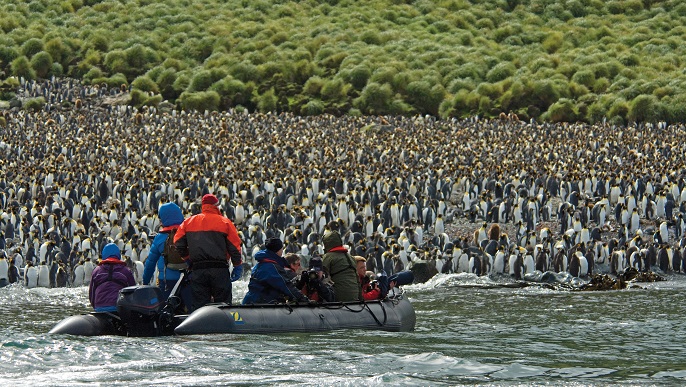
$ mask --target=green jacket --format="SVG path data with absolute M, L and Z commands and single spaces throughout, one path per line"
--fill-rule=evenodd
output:
M 356 268 L 356 262 L 344 247 L 339 233 L 334 231 L 324 233 L 323 241 L 325 253 L 322 259 L 324 272 L 328 274 L 334 284 L 334 289 L 336 300 L 340 302 L 363 301 L 360 283 Z

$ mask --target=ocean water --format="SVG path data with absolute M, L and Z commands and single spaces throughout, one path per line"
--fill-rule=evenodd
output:
M 437 275 L 426 284 L 406 286 L 405 290 L 416 310 L 417 324 L 414 332 L 398 333 L 347 330 L 312 334 L 178 336 L 157 338 L 97 337 L 74 337 L 46 333 L 60 320 L 70 315 L 88 312 L 87 288 L 55 289 L 27 289 L 15 286 L 0 289 L 0 379 L 3 386 L 154 385 L 387 385 L 683 385 L 686 380 L 686 277 L 674 276 L 663 282 L 652 283 L 621 291 L 579 292 L 552 290 L 538 286 L 512 289 L 490 279 L 466 274 Z M 247 282 L 239 282 L 234 285 L 234 298 L 239 299 L 245 294 Z

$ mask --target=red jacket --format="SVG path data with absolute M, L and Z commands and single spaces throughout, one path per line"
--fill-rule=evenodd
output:
M 363 297 L 365 301 L 374 300 L 378 300 L 380 296 L 381 291 L 378 288 L 370 289 L 370 282 L 366 279 L 367 278 L 363 276 L 361 277 L 360 278 L 360 282 L 362 287 L 362 291 Z
M 314 301 L 320 301 L 320 298 L 318 292 L 309 292 L 308 286 L 306 285 L 304 285 L 300 290 L 302 294 L 303 294 L 311 300 Z
M 190 261 L 195 268 L 212 267 L 220 267 L 227 264 L 230 259 L 235 267 L 242 263 L 240 246 L 242 242 L 232 221 L 222 215 L 216 206 L 208 204 L 203 204 L 201 213 L 187 219 L 181 224 L 174 237 L 174 243 L 181 256 Z

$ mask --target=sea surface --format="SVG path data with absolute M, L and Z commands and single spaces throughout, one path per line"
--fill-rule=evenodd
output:
M 0 289 L 0 386 L 155 385 L 418 385 L 561 385 L 570 386 L 593 385 L 685 385 L 686 378 L 686 276 L 674 276 L 663 282 L 640 284 L 635 288 L 617 291 L 578 292 L 535 286 L 520 288 L 502 287 L 498 281 L 466 274 L 437 275 L 427 283 L 408 286 L 404 289 L 416 309 L 417 323 L 415 331 L 407 333 L 345 330 L 325 333 L 262 335 L 220 335 L 150 338 L 102 337 L 74 337 L 46 333 L 58 322 L 67 316 L 89 312 L 87 288 L 29 289 L 14 286 Z M 234 287 L 234 299 L 243 298 L 247 283 L 238 281 Z

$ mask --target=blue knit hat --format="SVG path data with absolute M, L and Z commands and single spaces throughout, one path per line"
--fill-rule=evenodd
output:
M 106 245 L 105 245 L 102 251 L 102 259 L 113 258 L 121 259 L 121 252 L 118 246 L 114 243 L 110 243 Z
M 158 213 L 163 227 L 167 227 L 181 224 L 184 220 L 182 212 L 179 206 L 176 203 L 170 202 L 159 207 Z

